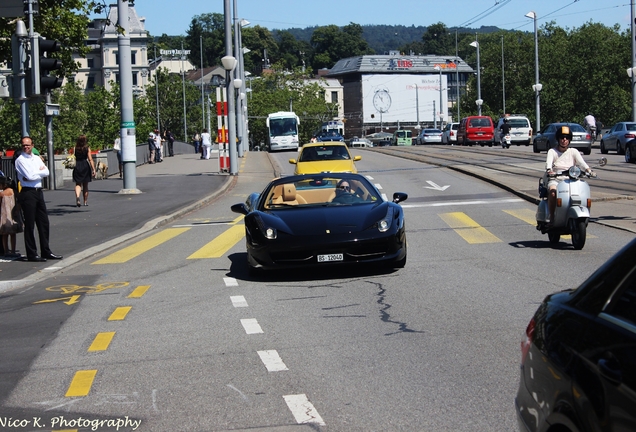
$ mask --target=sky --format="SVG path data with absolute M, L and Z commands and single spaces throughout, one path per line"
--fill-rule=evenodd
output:
M 270 30 L 330 25 L 343 26 L 353 22 L 362 25 L 384 25 L 425 26 L 441 22 L 450 28 L 454 26 L 476 28 L 483 26 L 496 26 L 510 30 L 533 31 L 533 20 L 524 16 L 531 11 L 536 12 L 538 26 L 553 20 L 559 27 L 574 29 L 590 21 L 602 23 L 607 26 L 620 25 L 622 29 L 629 29 L 631 12 L 630 0 L 408 0 L 323 0 L 317 1 L 297 0 L 229 0 L 231 10 L 236 1 L 239 19 L 246 19 L 253 25 L 259 25 Z M 185 35 L 193 16 L 208 13 L 223 13 L 224 1 L 182 0 L 135 0 L 135 8 L 139 16 L 146 17 L 146 28 L 152 36 L 169 35 Z

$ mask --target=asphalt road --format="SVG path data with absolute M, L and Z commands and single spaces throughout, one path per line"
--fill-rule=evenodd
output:
M 513 401 L 518 383 L 519 341 L 532 314 L 546 294 L 577 285 L 635 234 L 592 223 L 584 250 L 575 252 L 565 239 L 555 248 L 523 216 L 534 213 L 534 205 L 520 196 L 452 169 L 359 149 L 362 158 L 357 167 L 388 195 L 397 190 L 410 194 L 404 205 L 410 254 L 405 268 L 394 272 L 347 269 L 276 273 L 256 280 L 246 274 L 244 241 L 233 232 L 241 225 L 229 205 L 243 201 L 250 192 L 260 190 L 274 174 L 283 173 L 291 153 L 273 154 L 273 168 L 267 154 L 251 154 L 235 186 L 214 202 L 111 249 L 93 255 L 26 290 L 16 291 L 0 300 L 0 347 L 12 347 L 0 354 L 13 356 L 3 372 L 0 414 L 15 418 L 50 417 L 140 420 L 142 431 L 214 430 L 473 431 L 508 431 L 517 429 Z M 89 386 L 73 386 L 79 373 L 94 373 Z M 111 338 L 109 344 L 98 343 L 99 336 Z M 476 226 L 460 226 L 470 219 Z M 131 257 L 118 263 L 114 257 Z

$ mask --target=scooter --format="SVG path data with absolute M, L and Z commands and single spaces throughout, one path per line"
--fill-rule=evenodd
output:
M 502 148 L 510 148 L 511 142 L 511 136 L 508 134 L 501 138 L 501 144 Z
M 541 199 L 536 212 L 537 229 L 543 234 L 547 234 L 551 244 L 558 244 L 562 235 L 571 235 L 572 244 L 576 250 L 580 250 L 584 247 L 586 239 L 586 230 L 590 216 L 590 210 L 592 202 L 589 184 L 581 177 L 596 178 L 596 176 L 584 173 L 576 165 L 567 170 L 550 175 L 545 175 L 539 182 L 539 195 Z M 549 224 L 550 213 L 548 203 L 548 179 L 561 176 L 568 176 L 557 185 L 556 207 L 553 222 Z M 598 166 L 604 166 L 607 162 L 607 158 L 601 158 Z

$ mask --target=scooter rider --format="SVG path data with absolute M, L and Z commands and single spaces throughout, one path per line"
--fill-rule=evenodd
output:
M 557 172 L 569 170 L 570 167 L 577 165 L 593 178 L 597 176 L 586 163 L 578 150 L 574 148 L 570 148 L 569 145 L 572 138 L 572 132 L 568 126 L 560 126 L 556 131 L 557 146 L 548 150 L 546 162 L 546 173 L 544 176 L 544 186 L 546 183 L 546 179 L 550 178 L 547 183 L 548 191 L 548 207 L 550 215 L 550 224 L 553 224 L 556 207 L 556 191 L 558 183 L 565 177 L 549 177 L 550 175 L 554 176 Z
M 510 134 L 511 126 L 510 126 L 508 118 L 504 118 L 503 122 L 500 127 L 500 144 L 503 146 L 501 147 L 506 146 L 505 140 L 506 139 L 504 138 Z

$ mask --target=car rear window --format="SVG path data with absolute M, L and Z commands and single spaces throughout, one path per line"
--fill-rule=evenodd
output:
M 471 119 L 470 122 L 470 126 L 473 127 L 489 127 L 491 126 L 491 122 L 487 119 L 483 118 L 478 118 L 480 119 Z
M 586 131 L 581 125 L 575 124 L 572 124 L 568 125 L 572 131 L 573 132 L 586 132 Z
M 627 126 L 627 130 L 630 131 L 636 131 L 636 123 L 631 123 L 633 124 L 629 124 L 625 125 Z
M 510 118 L 509 123 L 511 127 L 520 128 L 525 128 L 529 127 L 528 120 L 524 119 L 511 119 Z

